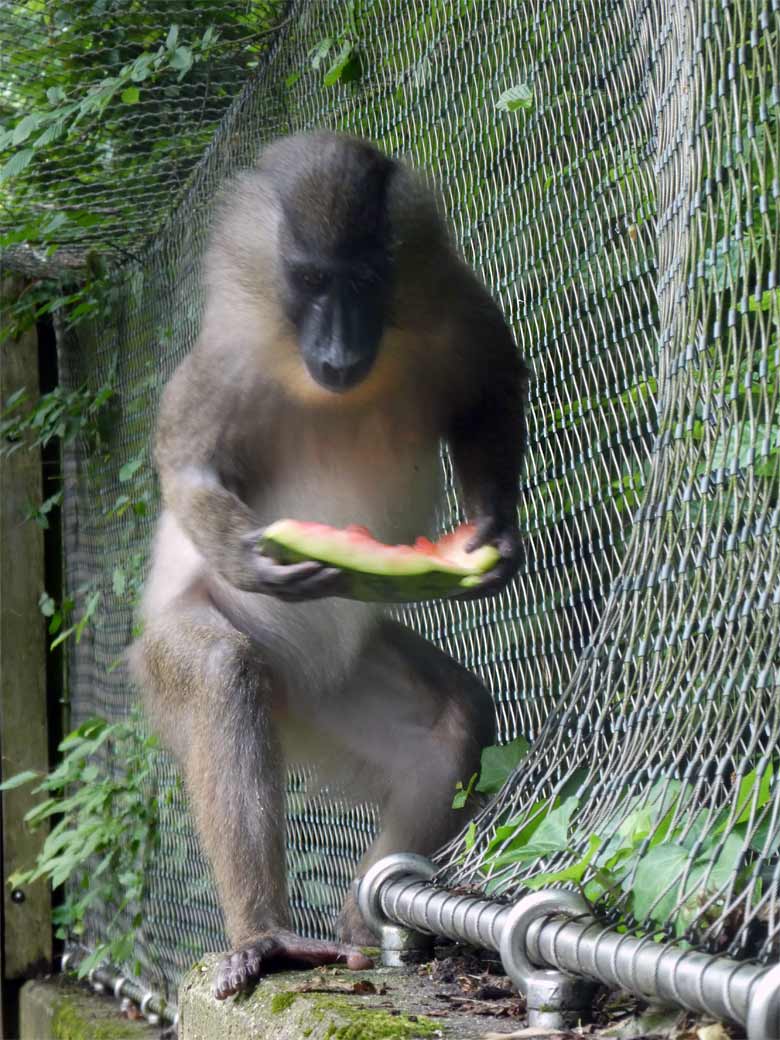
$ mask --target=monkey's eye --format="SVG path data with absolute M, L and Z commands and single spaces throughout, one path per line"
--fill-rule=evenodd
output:
M 309 266 L 297 266 L 292 269 L 292 277 L 296 286 L 303 291 L 314 294 L 320 294 L 324 292 L 329 283 L 329 277 L 327 273 L 321 269 Z

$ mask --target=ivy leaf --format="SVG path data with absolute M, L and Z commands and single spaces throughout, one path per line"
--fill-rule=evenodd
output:
M 530 111 L 534 105 L 534 100 L 531 88 L 526 84 L 521 84 L 510 88 L 501 94 L 495 106 L 497 110 L 510 112 L 519 111 Z
M 179 28 L 177 24 L 171 24 L 166 40 L 165 46 L 169 51 L 173 51 L 177 45 L 179 32 Z
M 513 846 L 489 863 L 492 868 L 512 863 L 523 862 L 545 857 L 554 853 L 565 851 L 568 847 L 568 836 L 570 819 L 579 802 L 578 798 L 569 798 L 557 808 L 551 811 L 534 830 L 530 840 L 524 845 Z
M 499 791 L 520 761 L 527 755 L 529 748 L 528 742 L 523 736 L 519 736 L 505 745 L 488 747 L 482 750 L 480 776 L 475 788 L 479 793 L 493 794 Z
M 670 879 L 679 878 L 690 853 L 685 848 L 675 845 L 658 845 L 651 849 L 642 858 L 637 868 L 632 886 L 633 904 L 633 912 L 638 920 L 643 921 L 649 916 L 655 921 L 662 923 L 667 922 L 678 901 L 677 885 L 673 883 L 659 900 L 660 893 L 664 891 Z
M 129 87 L 122 91 L 120 95 L 121 101 L 125 104 L 132 105 L 137 104 L 140 98 L 140 89 L 134 86 L 133 87 Z
M 580 883 L 593 857 L 601 844 L 601 837 L 592 834 L 589 839 L 589 845 L 583 857 L 576 863 L 559 871 L 543 873 L 533 878 L 524 880 L 524 885 L 531 889 L 535 889 L 558 882 L 571 882 Z

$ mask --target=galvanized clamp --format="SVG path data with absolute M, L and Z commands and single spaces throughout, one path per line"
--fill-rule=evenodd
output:
M 396 853 L 383 858 L 371 867 L 360 881 L 358 889 L 358 905 L 362 916 L 367 925 L 381 937 L 382 963 L 387 966 L 399 966 L 427 959 L 431 948 L 433 936 L 390 922 L 384 914 L 381 903 L 381 890 L 386 883 L 407 878 L 416 882 L 430 880 L 436 872 L 433 864 L 424 857 L 409 853 Z
M 555 969 L 542 968 L 532 963 L 527 955 L 527 941 L 529 926 L 540 918 L 564 914 L 569 918 L 589 915 L 589 909 L 583 898 L 574 893 L 563 889 L 532 893 L 515 904 L 503 924 L 499 951 L 504 969 L 527 1001 L 528 1025 L 553 1029 L 570 1027 L 588 1018 L 597 984 L 587 979 L 577 978 Z

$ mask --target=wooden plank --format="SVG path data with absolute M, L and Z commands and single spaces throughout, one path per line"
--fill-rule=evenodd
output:
M 41 452 L 22 449 L 6 457 L 0 457 L 0 776 L 4 780 L 25 769 L 47 771 L 49 764 L 46 674 L 46 638 L 45 625 L 37 604 L 44 587 L 43 533 L 36 523 L 23 519 L 30 503 L 41 503 Z M 2 793 L 2 879 L 3 918 L 2 943 L 3 979 L 22 979 L 50 966 L 52 954 L 51 898 L 47 882 L 38 882 L 21 892 L 9 889 L 7 876 L 32 864 L 46 836 L 45 827 L 31 834 L 22 819 L 36 801 L 27 786 Z M 0 400 L 4 401 L 22 385 L 32 394 L 38 394 L 38 343 L 35 328 L 0 346 Z M 0 314 L 18 294 L 21 283 L 12 277 L 0 280 Z

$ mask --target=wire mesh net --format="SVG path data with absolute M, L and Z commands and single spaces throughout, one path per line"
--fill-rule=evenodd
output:
M 780 485 L 780 292 L 777 287 L 780 124 L 780 12 L 771 3 L 575 0 L 444 0 L 424 6 L 377 0 L 352 8 L 335 2 L 293 4 L 249 72 L 239 45 L 206 55 L 186 103 L 154 93 L 149 121 L 175 119 L 187 146 L 125 175 L 123 156 L 108 166 L 100 193 L 85 193 L 63 157 L 52 157 L 51 176 L 6 207 L 12 221 L 24 223 L 41 200 L 69 198 L 79 213 L 103 200 L 117 218 L 88 235 L 61 236 L 65 252 L 91 245 L 133 253 L 116 269 L 110 318 L 61 336 L 62 378 L 69 387 L 113 380 L 119 389 L 103 455 L 86 442 L 67 454 L 64 520 L 68 587 L 100 591 L 102 607 L 68 657 L 73 718 L 124 715 L 133 697 L 118 661 L 130 637 L 133 610 L 124 591 L 142 580 L 156 496 L 147 453 L 156 396 L 196 336 L 202 300 L 198 270 L 215 192 L 268 138 L 317 125 L 359 133 L 424 170 L 438 183 L 463 254 L 499 298 L 534 374 L 521 516 L 526 556 L 516 583 L 497 598 L 469 605 L 440 603 L 403 611 L 403 619 L 479 673 L 493 693 L 502 741 L 521 733 L 536 740 L 529 756 L 472 828 L 440 856 L 443 880 L 509 897 L 540 881 L 581 883 L 602 912 L 630 925 L 639 916 L 676 941 L 765 959 L 777 953 L 780 801 L 774 760 L 778 734 L 778 489 Z M 221 918 L 171 763 L 161 760 L 161 846 L 150 871 L 137 944 L 145 979 L 168 991 L 201 949 L 223 945 Z M 294 923 L 311 934 L 328 934 L 356 862 L 376 826 L 373 807 L 350 808 L 317 792 L 303 775 L 291 777 L 288 843 Z M 48 44 L 42 14 L 27 2 L 0 11 L 0 37 L 11 38 L 31 10 L 30 69 Z M 325 45 L 351 65 L 352 81 L 323 85 Z M 460 516 L 447 459 L 442 459 L 446 526 Z M 159 6 L 155 26 L 173 22 L 172 4 Z M 210 16 L 189 12 L 202 39 Z M 138 125 L 146 147 L 153 150 L 154 126 Z M 111 3 L 106 8 L 130 16 L 137 4 Z M 657 881 L 650 897 L 642 880 L 651 868 Z M 12 89 L 22 97 L 26 82 L 17 70 Z M 236 26 L 250 5 L 235 3 Z M 108 923 L 96 915 L 93 940 Z

